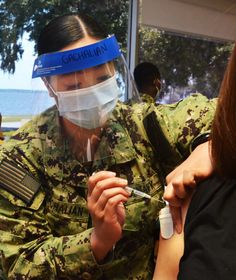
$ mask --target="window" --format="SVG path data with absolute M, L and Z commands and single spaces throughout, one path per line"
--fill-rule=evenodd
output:
M 232 32 L 232 26 L 236 24 L 236 14 L 233 8 L 230 11 L 230 3 L 227 1 L 218 1 L 221 3 L 212 3 L 212 1 L 174 0 L 147 0 L 139 2 L 139 17 L 137 47 L 137 63 L 147 61 L 154 63 L 159 68 L 162 78 L 162 89 L 159 102 L 171 103 L 183 98 L 192 93 L 199 92 L 211 98 L 217 96 L 219 91 L 220 85 L 228 59 L 232 49 L 234 37 L 235 36 Z

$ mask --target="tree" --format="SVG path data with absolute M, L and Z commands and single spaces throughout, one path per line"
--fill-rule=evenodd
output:
M 174 88 L 177 87 L 188 87 L 191 81 L 192 85 L 191 90 L 197 89 L 209 97 L 217 96 L 219 88 L 230 53 L 232 49 L 232 43 L 221 42 L 217 41 L 198 39 L 183 35 L 173 34 L 163 31 L 158 31 L 156 28 L 142 27 L 139 33 L 139 55 L 140 61 L 151 61 L 157 64 L 165 82 L 166 92 L 168 87 Z
M 19 1 L 15 0 L 0 0 L 0 64 L 0 68 L 4 71 L 11 73 L 14 73 L 15 69 L 15 62 L 21 58 L 24 51 L 22 47 L 22 37 L 24 32 L 29 33 L 29 40 L 36 42 L 41 29 L 48 22 L 54 17 L 65 13 L 82 11 L 95 17 L 99 18 L 104 28 L 110 32 L 115 33 L 122 47 L 125 48 L 127 35 L 126 34 L 128 18 L 128 0 L 98 0 L 100 1 L 92 0 L 87 1 L 85 0 L 49 0 L 45 1 L 41 0 L 34 1 L 30 0 L 23 0 Z M 37 46 L 35 48 L 36 51 Z

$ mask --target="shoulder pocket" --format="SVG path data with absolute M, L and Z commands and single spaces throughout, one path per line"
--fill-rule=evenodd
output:
M 175 147 L 174 143 L 170 143 L 174 141 L 168 136 L 168 131 L 164 132 L 158 120 L 158 118 L 155 112 L 151 112 L 150 114 L 146 116 L 143 122 L 148 138 L 154 149 L 156 157 L 161 165 L 162 171 L 165 176 L 172 170 L 174 166 L 176 166 L 181 163 L 182 159 L 182 157 Z

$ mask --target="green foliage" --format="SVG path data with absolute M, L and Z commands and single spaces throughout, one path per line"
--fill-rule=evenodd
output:
M 36 42 L 39 34 L 42 28 L 49 21 L 56 16 L 72 12 L 75 13 L 80 12 L 84 12 L 94 17 L 99 19 L 104 28 L 110 32 L 115 33 L 123 48 L 126 46 L 128 15 L 128 8 L 129 0 L 124 0 L 120 1 L 116 0 L 88 0 L 46 0 L 48 1 L 40 0 L 35 1 L 33 0 L 0 0 L 0 68 L 4 71 L 11 73 L 14 73 L 15 69 L 15 62 L 21 58 L 24 51 L 21 45 L 23 33 L 28 31 L 30 40 Z
M 227 61 L 232 49 L 232 43 L 215 42 L 208 40 L 197 39 L 187 36 L 172 34 L 152 28 L 144 27 L 140 29 L 139 38 L 139 54 L 140 62 L 145 61 L 149 61 L 155 63 L 160 70 L 162 77 L 165 82 L 166 87 L 171 86 L 172 88 L 189 86 L 190 80 L 193 84 L 192 89 L 196 88 L 199 91 L 205 94 L 209 97 L 217 96 L 221 80 L 222 80 Z

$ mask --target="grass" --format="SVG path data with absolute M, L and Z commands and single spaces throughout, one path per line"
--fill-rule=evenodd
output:
M 3 135 L 5 139 L 7 139 L 16 131 L 14 130 L 10 131 L 7 131 L 3 132 Z
M 2 116 L 2 122 L 16 122 L 20 121 L 19 122 L 23 119 L 28 119 L 32 117 L 28 115 L 20 115 L 18 116 Z
M 30 119 L 32 117 L 28 115 L 19 115 L 17 116 L 2 116 L 2 123 L 4 123 L 8 126 L 8 122 L 9 124 L 9 128 L 7 127 L 8 128 L 2 128 L 2 132 L 1 132 L 1 128 L 0 127 L 0 132 L 2 133 L 5 139 L 8 139 L 16 129 L 12 129 L 11 131 L 11 124 L 9 123 L 14 122 L 19 122 L 19 124 L 22 120 L 26 119 Z

